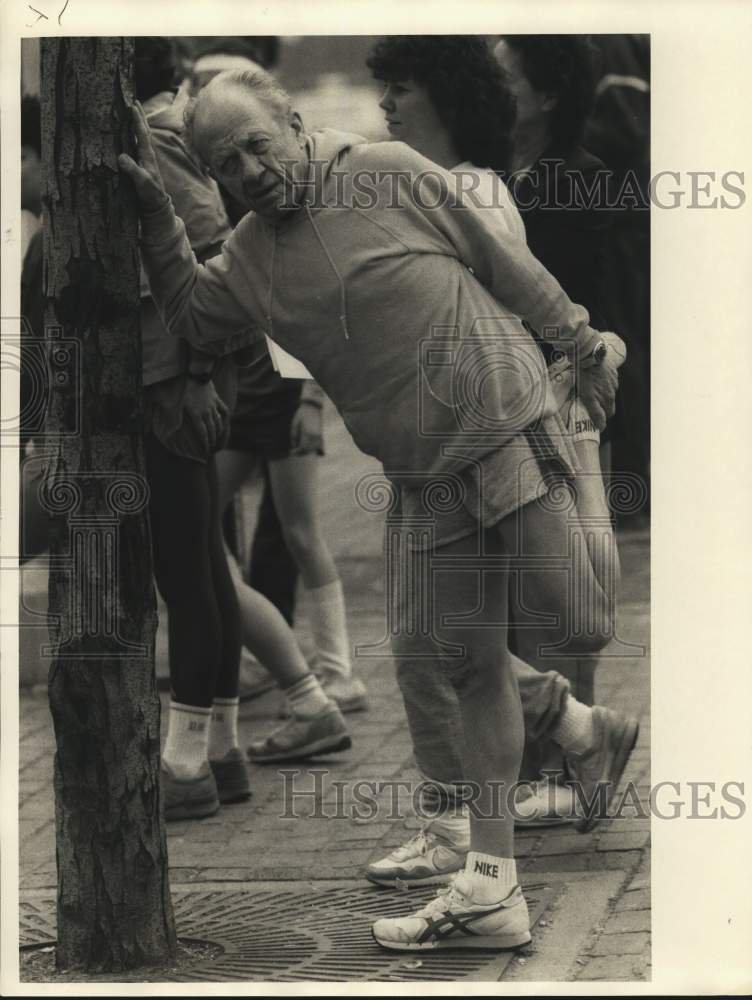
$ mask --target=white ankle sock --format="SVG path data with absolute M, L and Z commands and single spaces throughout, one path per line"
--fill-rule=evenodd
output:
M 461 851 L 469 849 L 470 837 L 470 828 L 469 817 L 453 816 L 442 814 L 430 823 L 429 829 L 444 839 L 454 848 Z
M 238 747 L 238 736 L 237 725 L 239 702 L 239 697 L 223 699 L 215 699 L 212 706 L 211 721 L 209 741 L 209 759 L 214 760 L 221 760 L 230 750 Z
M 169 707 L 168 733 L 162 757 L 175 776 L 181 780 L 196 777 L 201 769 L 202 765 L 208 761 L 208 745 L 211 708 L 181 704 L 171 700 Z
M 497 902 L 506 897 L 518 883 L 515 858 L 506 858 L 470 851 L 467 856 L 464 874 L 471 887 L 471 897 L 476 903 L 487 904 Z
M 318 670 L 322 674 L 330 673 L 349 678 L 352 672 L 350 643 L 347 624 L 344 595 L 341 581 L 338 579 L 319 587 L 308 589 L 306 593 L 312 604 L 311 615 L 311 628 L 316 649 Z
M 594 738 L 593 720 L 591 708 L 579 702 L 569 693 L 566 698 L 560 721 L 552 733 L 552 737 L 567 753 L 583 753 L 591 748 Z
M 329 705 L 329 700 L 316 677 L 312 674 L 308 674 L 290 687 L 284 690 L 292 713 L 299 718 L 310 718 L 318 714 Z

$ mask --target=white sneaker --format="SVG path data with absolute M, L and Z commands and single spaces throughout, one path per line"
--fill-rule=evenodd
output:
M 536 828 L 573 823 L 582 817 L 578 809 L 574 788 L 544 780 L 520 786 L 515 795 L 514 814 L 516 826 L 520 828 Z
M 453 844 L 433 829 L 423 829 L 405 844 L 392 851 L 387 857 L 367 865 L 364 871 L 365 877 L 370 881 L 380 885 L 391 885 L 396 887 L 398 883 L 413 885 L 443 885 L 449 882 L 452 875 L 464 868 L 468 847 L 461 847 Z
M 377 943 L 386 949 L 400 951 L 448 948 L 459 949 L 469 948 L 499 950 L 514 949 L 531 941 L 529 916 L 526 902 L 519 886 L 515 886 L 507 896 L 499 902 L 483 905 L 472 902 L 470 881 L 463 875 L 458 875 L 451 886 L 441 891 L 435 899 L 411 916 L 399 918 L 384 918 L 376 921 L 372 928 L 372 934 Z

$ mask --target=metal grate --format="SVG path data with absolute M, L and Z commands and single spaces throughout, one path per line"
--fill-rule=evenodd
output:
M 167 982 L 296 981 L 418 981 L 497 980 L 513 957 L 513 953 L 459 951 L 386 953 L 373 941 L 369 927 L 377 917 L 403 915 L 425 904 L 436 892 L 429 888 L 398 892 L 347 883 L 301 883 L 279 882 L 251 888 L 190 891 L 175 890 L 173 898 L 179 937 L 210 941 L 224 949 L 218 958 L 165 978 Z M 55 937 L 54 899 L 33 899 L 20 903 L 21 945 L 49 944 Z M 523 883 L 533 925 L 541 916 L 559 889 L 541 883 Z

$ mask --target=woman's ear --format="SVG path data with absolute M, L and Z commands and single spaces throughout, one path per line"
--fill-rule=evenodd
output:
M 301 116 L 298 112 L 294 111 L 291 114 L 290 125 L 297 134 L 300 144 L 302 145 L 304 141 L 304 128 Z

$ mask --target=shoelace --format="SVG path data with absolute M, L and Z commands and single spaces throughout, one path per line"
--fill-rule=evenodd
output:
M 429 917 L 445 912 L 455 906 L 460 905 L 466 905 L 467 898 L 452 880 L 450 884 L 444 888 L 439 890 L 438 895 L 414 915 L 424 917 Z
M 425 855 L 429 848 L 429 841 L 425 830 L 421 830 L 404 845 L 396 850 L 393 854 L 400 859 L 411 856 L 417 847 L 420 855 Z

